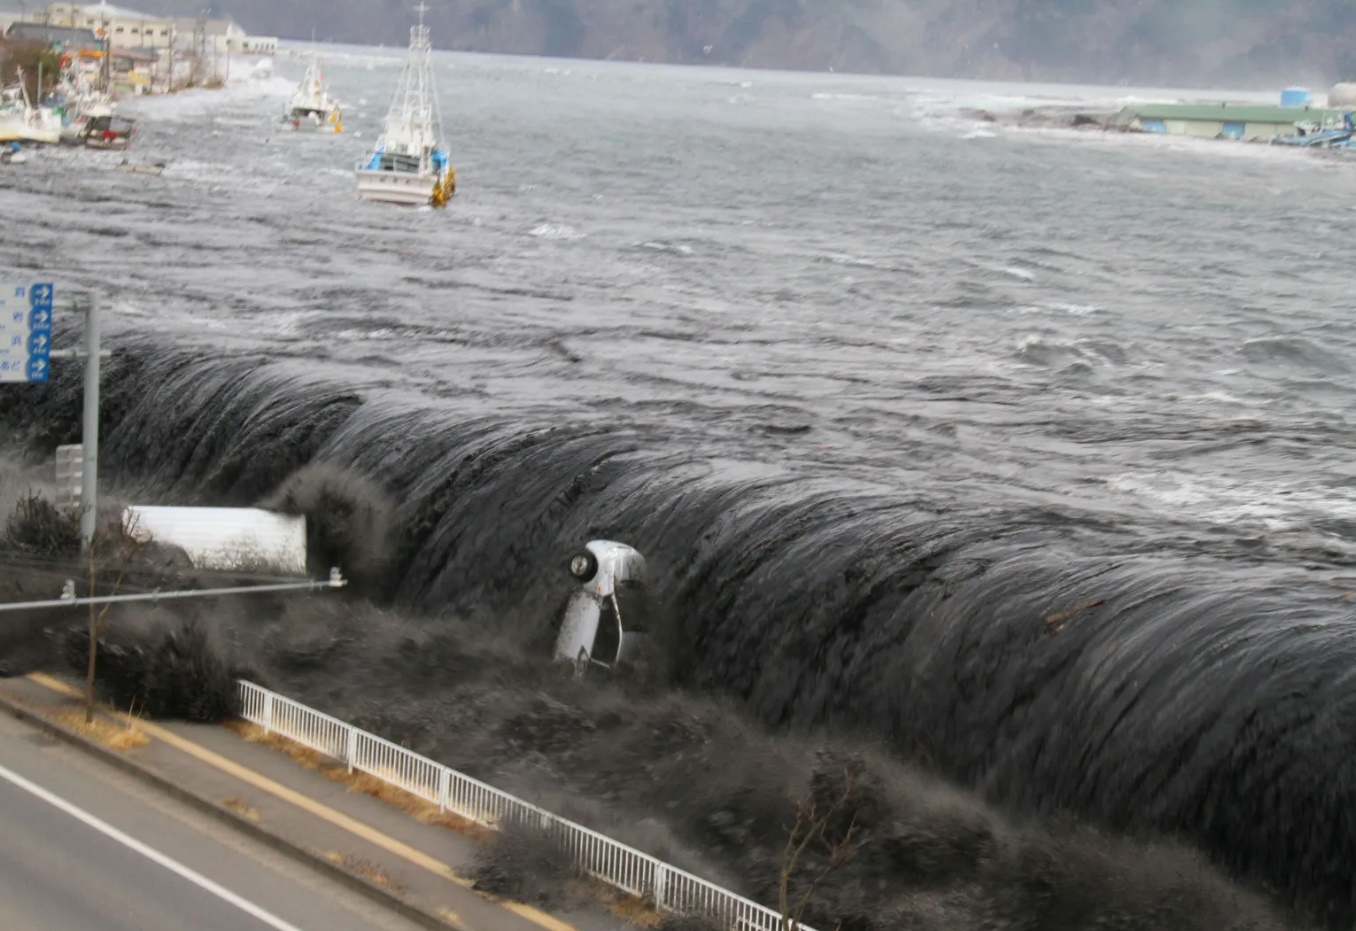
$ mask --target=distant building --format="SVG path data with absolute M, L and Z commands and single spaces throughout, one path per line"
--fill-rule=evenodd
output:
M 161 55 L 158 51 L 143 49 L 115 49 L 110 54 L 110 79 L 115 89 L 120 95 L 128 93 L 145 94 L 152 90 L 157 71 L 162 67 Z
M 206 45 L 209 55 L 217 51 L 223 54 L 227 51 L 234 53 L 271 55 L 276 53 L 278 39 L 274 37 L 251 36 L 232 19 L 200 19 L 179 17 L 171 21 L 181 44 L 187 36 L 190 43 Z
M 101 44 L 94 32 L 88 29 L 45 25 L 40 23 L 20 22 L 11 22 L 4 33 L 4 38 L 32 42 L 39 42 L 61 48 L 96 48 Z
M 161 49 L 201 53 L 207 56 L 224 56 L 228 53 L 275 54 L 277 38 L 251 36 L 233 20 L 159 17 L 136 10 L 114 5 L 102 0 L 93 4 L 65 2 L 53 3 L 27 18 L 30 22 L 91 30 L 101 39 L 107 37 L 112 48 Z
M 91 29 L 100 39 L 107 38 L 111 47 L 124 48 L 169 48 L 173 41 L 171 21 L 153 15 L 103 2 L 92 4 L 63 3 L 52 4 L 33 16 L 31 20 L 58 25 Z
M 16 22 L 20 22 L 24 21 L 25 17 L 22 11 L 15 9 L 4 8 L 0 10 L 0 36 L 5 36 L 8 30 L 9 26 Z
M 1144 104 L 1126 107 L 1112 120 L 1112 125 L 1134 131 L 1201 138 L 1264 141 L 1297 134 L 1297 124 L 1340 124 L 1345 111 L 1310 107 L 1261 106 L 1234 104 Z
M 276 55 L 278 44 L 278 37 L 268 37 L 244 35 L 232 46 L 232 51 L 245 54 L 264 55 Z
M 65 50 L 85 48 L 93 59 L 100 59 L 106 42 L 109 55 L 103 70 L 111 82 L 123 92 L 146 93 L 154 89 L 220 81 L 230 77 L 232 54 L 271 55 L 276 53 L 277 38 L 251 36 L 232 19 L 180 18 L 160 17 L 103 1 L 96 3 L 57 2 L 36 10 L 24 18 L 4 14 L 0 19 L 0 36 L 42 42 Z

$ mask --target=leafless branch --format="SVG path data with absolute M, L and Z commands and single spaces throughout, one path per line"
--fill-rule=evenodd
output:
M 91 598 L 97 595 L 97 585 L 101 551 L 107 546 L 111 555 L 115 555 L 118 571 L 109 593 L 116 596 L 125 577 L 128 567 L 143 544 L 136 535 L 136 518 L 128 525 L 117 524 L 116 535 L 108 530 L 97 531 L 88 548 L 89 593 Z M 85 723 L 92 723 L 94 710 L 94 688 L 99 637 L 103 622 L 112 604 L 105 604 L 100 611 L 92 602 L 89 606 L 89 650 L 86 681 L 85 704 Z
M 799 928 L 803 914 L 824 882 L 854 857 L 857 831 L 855 814 L 843 835 L 835 840 L 829 833 L 830 826 L 851 801 L 855 786 L 852 771 L 845 768 L 842 791 L 826 810 L 821 810 L 813 792 L 796 801 L 796 819 L 788 834 L 779 877 L 779 908 L 782 918 L 782 931 L 795 931 Z M 790 886 L 802 858 L 816 841 L 824 850 L 824 861 L 800 895 L 792 902 Z

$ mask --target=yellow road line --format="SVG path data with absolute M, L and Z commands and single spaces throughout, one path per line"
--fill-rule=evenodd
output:
M 272 780 L 255 771 L 213 752 L 198 744 L 153 723 L 141 720 L 140 725 L 147 733 L 221 771 L 293 805 L 463 888 L 471 889 L 473 882 L 457 874 L 446 864 L 423 852 Z M 503 900 L 486 899 L 548 931 L 578 931 L 573 926 L 525 904 Z M 65 683 L 43 673 L 29 673 L 27 678 L 37 684 L 64 695 L 81 698 L 81 692 Z

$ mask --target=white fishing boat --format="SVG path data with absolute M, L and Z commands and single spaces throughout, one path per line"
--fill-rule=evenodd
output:
M 29 99 L 23 83 L 23 72 L 19 69 L 19 84 L 10 87 L 0 88 L 0 143 L 23 142 L 55 145 L 60 141 L 61 120 L 50 108 L 34 106 Z
M 455 191 L 455 172 L 448 162 L 448 154 L 441 140 L 441 129 L 432 65 L 432 49 L 423 15 L 428 8 L 421 2 L 417 9 L 419 16 L 418 25 L 411 28 L 411 41 L 396 93 L 374 148 L 356 168 L 358 196 L 366 200 L 412 206 L 444 206 Z
M 24 104 L 19 88 L 0 88 L 0 143 L 27 141 L 29 124 L 28 108 Z
M 129 145 L 135 132 L 134 120 L 116 114 L 111 105 L 94 104 L 81 112 L 72 123 L 61 130 L 59 138 L 62 144 L 100 149 L 124 149 Z
M 51 97 L 55 100 L 54 112 L 60 117 L 63 127 L 70 127 L 87 114 L 95 112 L 102 113 L 105 109 L 111 114 L 115 108 L 111 95 L 91 81 L 88 74 L 80 68 L 77 62 L 72 61 L 62 69 L 58 83 Z
M 320 65 L 318 53 L 313 52 L 311 61 L 297 89 L 292 96 L 282 119 L 283 125 L 298 131 L 318 131 L 338 133 L 342 132 L 342 113 L 340 105 L 329 92 Z

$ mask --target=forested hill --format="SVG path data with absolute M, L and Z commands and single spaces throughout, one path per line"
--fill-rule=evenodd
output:
M 1356 0 L 429 0 L 429 20 L 437 48 L 559 56 L 918 75 L 991 79 L 1262 88 L 1303 81 L 1320 90 L 1334 80 L 1356 77 Z M 405 45 L 416 0 L 214 0 L 214 5 L 255 33 L 307 39 L 314 28 L 320 38 L 347 43 Z M 140 0 L 149 12 L 194 12 L 202 0 Z

